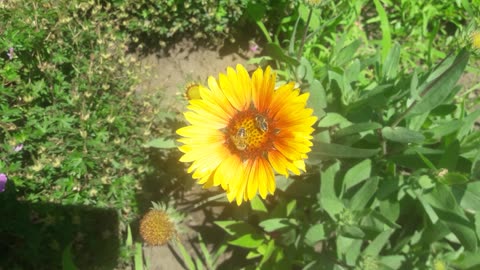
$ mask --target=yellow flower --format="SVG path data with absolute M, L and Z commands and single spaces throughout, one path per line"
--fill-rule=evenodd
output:
M 474 49 L 480 49 L 480 31 L 474 31 L 471 36 L 472 41 L 472 45 Z
M 194 173 L 192 177 L 205 187 L 220 186 L 225 190 L 229 201 L 236 200 L 237 205 L 254 198 L 258 191 L 264 200 L 268 194 L 273 194 L 276 188 L 274 171 L 288 177 L 289 171 L 299 176 L 301 170 L 305 171 L 304 160 L 310 150 L 313 130 L 312 126 L 318 119 L 312 115 L 313 109 L 305 108 L 309 93 L 301 94 L 299 90 L 294 88 L 294 83 L 287 83 L 275 89 L 275 75 L 268 66 L 264 71 L 259 68 L 250 77 L 243 65 L 237 65 L 236 71 L 229 66 L 226 74 L 220 74 L 218 82 L 213 76 L 208 79 L 208 88 L 199 85 L 201 99 L 191 99 L 185 116 L 190 125 L 177 130 L 178 134 L 184 137 L 178 140 L 184 144 L 178 148 L 185 154 L 180 158 L 180 162 L 192 162 L 187 172 Z
M 167 213 L 161 210 L 152 209 L 141 219 L 140 224 L 140 234 L 147 244 L 152 245 L 164 245 L 176 236 L 176 232 L 174 223 L 170 219 Z

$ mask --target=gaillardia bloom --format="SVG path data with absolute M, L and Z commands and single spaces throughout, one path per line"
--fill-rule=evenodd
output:
M 276 186 L 274 172 L 288 176 L 289 171 L 299 176 L 301 170 L 305 171 L 305 160 L 312 145 L 311 140 L 312 126 L 318 119 L 312 115 L 313 110 L 305 107 L 309 94 L 301 94 L 292 81 L 275 89 L 275 76 L 270 67 L 255 70 L 251 78 L 243 65 L 237 65 L 236 70 L 229 67 L 226 74 L 219 74 L 219 80 L 209 76 L 208 87 L 200 86 L 200 99 L 191 99 L 185 117 L 190 124 L 177 130 L 178 134 L 182 136 L 178 141 L 184 144 L 178 148 L 185 154 L 180 158 L 180 162 L 193 162 L 187 171 L 193 173 L 192 177 L 205 187 L 220 186 L 225 190 L 229 201 L 235 200 L 239 206 L 243 201 L 251 200 L 259 192 L 262 198 L 274 193 Z
M 140 234 L 146 243 L 155 246 L 159 245 L 163 245 L 170 241 L 176 234 L 175 225 L 170 219 L 169 215 L 164 211 L 156 209 L 152 209 L 141 219 L 140 224 Z

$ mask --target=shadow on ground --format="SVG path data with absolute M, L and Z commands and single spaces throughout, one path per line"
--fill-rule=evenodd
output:
M 11 181 L 9 181 L 5 192 L 0 193 L 0 214 L 1 218 L 0 227 L 0 269 L 63 269 L 62 262 L 68 263 L 68 257 L 72 259 L 74 264 L 80 269 L 112 269 L 117 266 L 119 247 L 119 219 L 115 210 L 92 207 L 71 205 L 67 206 L 51 203 L 36 203 L 18 202 L 14 193 L 15 189 Z M 71 244 L 71 253 L 68 251 Z

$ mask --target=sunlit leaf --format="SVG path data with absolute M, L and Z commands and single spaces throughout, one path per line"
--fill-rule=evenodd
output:
M 315 142 L 311 153 L 309 153 L 309 157 L 313 159 L 318 159 L 341 158 L 367 158 L 376 155 L 381 149 L 366 149 L 356 148 L 348 146 L 336 144 L 332 144 L 320 142 Z
M 382 130 L 382 136 L 388 140 L 403 143 L 421 143 L 424 141 L 425 137 L 419 132 L 407 129 L 408 128 L 400 127 L 384 127 Z

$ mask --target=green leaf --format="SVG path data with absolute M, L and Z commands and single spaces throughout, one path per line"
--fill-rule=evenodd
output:
M 310 63 L 306 58 L 302 57 L 300 60 L 300 64 L 297 68 L 296 70 L 297 76 L 300 80 L 305 80 L 308 82 L 313 82 L 314 78 L 314 72 L 312 67 Z
M 447 147 L 444 154 L 439 162 L 439 168 L 444 168 L 450 170 L 455 170 L 458 160 L 460 153 L 460 144 L 458 140 L 453 140 Z
M 134 260 L 135 270 L 143 270 L 143 255 L 142 244 L 140 243 L 135 243 L 135 249 Z
M 380 27 L 382 31 L 382 39 L 381 43 L 382 53 L 382 61 L 386 59 L 391 47 L 391 43 L 390 24 L 388 20 L 388 17 L 385 10 L 379 0 L 374 0 L 374 4 L 377 11 L 379 15 L 380 21 Z
M 287 217 L 291 215 L 294 210 L 295 210 L 297 205 L 297 201 L 295 200 L 291 200 L 291 202 L 290 200 L 286 206 L 286 215 Z
M 298 66 L 300 63 L 297 59 L 290 56 L 286 55 L 284 51 L 278 44 L 274 43 L 267 43 L 264 48 L 267 54 L 279 61 L 284 62 L 292 66 Z
M 337 197 L 335 189 L 335 176 L 340 168 L 339 162 L 337 162 L 332 165 L 324 170 L 321 174 L 321 178 L 320 193 L 316 196 L 320 202 L 322 207 L 330 216 L 333 220 L 337 220 L 337 216 L 344 208 L 342 201 Z
M 465 186 L 454 186 L 453 189 L 454 193 L 460 198 L 460 206 L 464 209 L 478 213 L 480 213 L 480 182 L 476 181 L 477 182 L 472 182 L 468 184 Z
M 343 183 L 345 191 L 352 187 L 358 184 L 366 179 L 370 177 L 371 169 L 372 165 L 370 159 L 365 159 L 349 169 L 345 175 Z
M 361 44 L 361 40 L 357 39 L 341 49 L 335 56 L 335 58 L 333 62 L 333 65 L 340 66 L 342 66 L 352 60 L 356 51 L 357 51 Z
M 363 252 L 364 255 L 377 256 L 378 256 L 383 248 L 388 242 L 389 239 L 391 235 L 395 230 L 386 230 L 378 235 L 367 247 Z
M 372 199 L 375 194 L 377 190 L 379 181 L 378 177 L 374 177 L 367 180 L 360 190 L 358 190 L 352 198 L 350 202 L 350 206 L 349 208 L 353 210 L 360 210 L 365 208 L 370 200 Z
M 247 7 L 247 13 L 250 18 L 254 21 L 257 21 L 262 20 L 266 11 L 266 9 L 265 5 L 258 3 L 256 3 L 249 1 Z
M 289 219 L 285 218 L 274 218 L 272 219 L 268 219 L 263 221 L 259 223 L 259 226 L 263 228 L 266 232 L 271 232 L 282 229 L 292 226 L 292 224 Z
M 408 128 L 400 127 L 384 127 L 382 130 L 382 136 L 388 140 L 403 143 L 421 143 L 424 141 L 425 137 L 419 132 L 407 129 Z
M 458 133 L 457 138 L 460 140 L 462 140 L 466 135 L 470 133 L 470 131 L 474 128 L 474 124 L 480 117 L 480 109 L 477 110 L 471 113 L 465 118 L 462 120 L 463 124 Z
M 432 110 L 441 104 L 456 91 L 458 90 L 455 86 L 460 77 L 464 71 L 469 58 L 469 54 L 466 50 L 462 50 L 457 56 L 451 65 L 440 75 L 431 82 L 427 81 L 419 87 L 425 90 L 421 91 L 425 93 L 419 102 L 415 104 L 412 110 L 406 116 L 412 116 L 421 114 Z M 435 72 L 444 67 L 440 66 Z M 444 61 L 450 60 L 448 58 Z
M 325 90 L 322 84 L 318 80 L 314 79 L 310 84 L 308 88 L 308 92 L 310 93 L 310 96 L 307 102 L 309 107 L 315 109 L 314 114 L 318 117 L 323 117 L 323 114 L 320 115 L 320 109 L 324 109 L 327 105 L 327 102 Z
M 229 221 L 215 221 L 214 223 L 219 226 L 226 231 L 229 235 L 236 236 L 249 233 L 253 233 L 256 232 L 255 228 L 248 224 L 242 221 L 233 221 L 227 220 Z
M 263 255 L 260 264 L 260 268 L 262 267 L 264 263 L 265 263 L 269 260 L 276 248 L 274 240 L 270 240 L 266 246 L 266 248 L 260 253 Z
M 327 238 L 327 236 L 324 229 L 324 225 L 322 224 L 316 224 L 309 228 L 305 236 L 305 240 L 304 240 L 307 245 L 312 246 L 316 244 L 319 241 L 323 240 Z
M 465 269 L 474 270 L 479 269 L 480 265 L 480 252 L 476 251 L 478 252 L 462 252 L 458 258 L 454 261 L 452 262 L 452 266 L 453 266 L 457 269 Z
M 264 214 L 268 213 L 268 211 L 263 202 L 258 196 L 255 196 L 250 202 L 250 203 L 252 210 L 257 212 L 264 213 Z
M 448 185 L 463 184 L 467 183 L 469 180 L 466 176 L 460 173 L 452 172 L 448 172 L 448 173 L 438 179 L 441 183 Z
M 338 258 L 344 258 L 348 265 L 355 265 L 356 262 L 360 254 L 361 248 L 364 241 L 359 239 L 354 239 L 340 235 L 336 237 L 336 242 Z M 331 268 L 334 269 L 338 269 L 336 268 Z
M 127 228 L 127 235 L 126 244 L 128 247 L 132 247 L 133 243 L 133 241 L 131 229 L 129 225 Z
M 456 131 L 461 128 L 462 124 L 463 124 L 462 121 L 458 120 L 451 120 L 441 125 L 431 128 L 426 132 L 430 134 L 431 134 L 432 138 L 438 140 L 445 136 L 455 132 Z
M 337 131 L 334 135 L 336 137 L 340 137 L 354 134 L 358 134 L 358 133 L 382 128 L 382 126 L 378 123 L 374 122 L 370 122 L 368 123 L 360 123 L 351 125 L 341 129 Z
M 65 248 L 62 254 L 62 269 L 65 270 L 76 270 L 78 269 L 75 265 L 73 261 L 73 258 L 71 250 L 72 246 L 72 242 L 65 247 Z
M 182 256 L 183 260 L 183 262 L 187 268 L 189 270 L 196 270 L 196 267 L 194 262 L 192 258 L 185 248 L 181 242 L 182 241 L 175 241 L 177 248 L 180 252 Z
M 440 184 L 431 192 L 424 195 L 428 203 L 433 207 L 441 222 L 444 222 L 451 231 L 464 246 L 466 250 L 473 251 L 477 250 L 477 237 L 473 225 L 466 217 L 462 210 L 458 205 L 453 194 L 448 186 Z
M 389 52 L 384 63 L 383 68 L 383 77 L 387 79 L 388 80 L 394 79 L 396 78 L 399 65 L 400 55 L 400 45 L 396 43 L 395 43 L 393 47 Z
M 239 237 L 234 240 L 228 242 L 229 244 L 241 247 L 250 249 L 254 249 L 258 248 L 258 246 L 262 244 L 264 240 L 262 237 L 256 234 L 247 234 Z
M 176 148 L 177 146 L 174 140 L 173 139 L 157 138 L 150 141 L 143 145 L 143 147 L 148 148 L 150 147 L 155 148 L 167 149 Z
M 342 158 L 367 158 L 376 155 L 381 149 L 368 149 L 354 148 L 349 146 L 319 142 L 315 142 L 312 151 L 309 155 L 311 159 L 319 159 Z
M 389 256 L 381 256 L 379 259 L 380 263 L 390 268 L 391 269 L 401 269 L 402 264 L 408 259 L 405 256 L 401 255 L 391 255 Z
M 341 125 L 339 126 L 350 124 L 350 122 L 345 118 L 341 115 L 336 113 L 328 113 L 319 121 L 318 126 L 319 127 L 329 127 L 337 125 Z
M 362 239 L 365 237 L 365 233 L 361 228 L 356 225 L 345 225 L 341 227 L 341 235 L 352 238 L 361 239 Z

